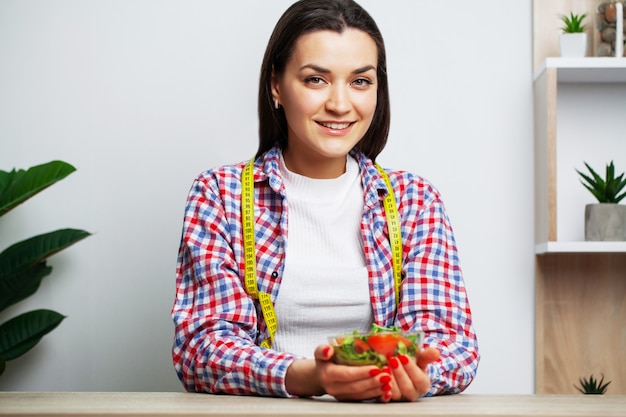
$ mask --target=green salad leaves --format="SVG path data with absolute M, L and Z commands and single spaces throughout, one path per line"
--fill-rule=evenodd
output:
M 374 323 L 369 333 L 359 333 L 356 331 L 351 334 L 334 338 L 334 343 L 332 343 L 334 350 L 334 362 L 346 365 L 375 365 L 381 368 L 385 366 L 389 358 L 401 355 L 407 355 L 414 358 L 418 352 L 421 341 L 421 332 L 404 332 L 397 326 L 385 327 L 379 326 Z

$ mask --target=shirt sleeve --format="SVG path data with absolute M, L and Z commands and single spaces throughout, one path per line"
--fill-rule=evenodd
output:
M 296 358 L 288 354 L 259 347 L 256 342 L 259 336 L 257 311 L 254 300 L 248 296 L 239 276 L 239 266 L 236 260 L 234 247 L 241 244 L 230 226 L 231 221 L 239 221 L 227 209 L 228 190 L 218 191 L 217 181 L 211 182 L 205 179 L 197 179 L 191 188 L 186 205 L 181 243 L 178 255 L 176 275 L 176 295 L 172 312 L 175 329 L 175 337 L 172 353 L 175 370 L 186 390 L 194 392 L 222 393 L 273 396 L 290 396 L 286 391 L 284 381 L 287 368 Z
M 401 289 L 401 301 L 398 311 L 398 320 L 401 327 L 422 330 L 425 336 L 423 346 L 438 348 L 442 356 L 439 361 L 430 365 L 428 370 L 432 383 L 431 389 L 426 395 L 451 394 L 462 392 L 474 379 L 479 361 L 479 355 L 476 335 L 473 327 L 471 311 L 459 262 L 458 253 L 451 225 L 438 192 L 427 183 L 420 182 L 418 187 L 407 187 L 401 203 L 404 207 L 405 215 L 403 242 L 405 256 L 404 271 L 405 276 Z

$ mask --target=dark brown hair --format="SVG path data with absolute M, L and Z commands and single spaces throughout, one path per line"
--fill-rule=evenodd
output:
M 261 68 L 258 103 L 259 129 L 259 145 L 256 156 L 258 157 L 276 144 L 284 149 L 287 144 L 287 123 L 283 109 L 274 110 L 272 94 L 272 71 L 278 76 L 282 75 L 299 37 L 308 33 L 321 30 L 329 30 L 341 33 L 347 28 L 358 29 L 370 35 L 376 44 L 378 54 L 377 73 L 377 105 L 372 123 L 362 139 L 355 145 L 355 149 L 363 153 L 374 160 L 383 149 L 388 137 L 390 122 L 390 108 L 386 64 L 386 54 L 383 38 L 375 22 L 367 12 L 353 0 L 300 0 L 288 8 L 276 24 L 267 46 Z

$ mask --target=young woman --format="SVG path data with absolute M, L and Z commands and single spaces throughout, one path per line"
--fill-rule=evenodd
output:
M 188 196 L 177 270 L 177 293 L 172 313 L 176 329 L 173 357 L 177 374 L 188 391 L 273 396 L 314 396 L 328 394 L 339 400 L 415 401 L 419 396 L 461 392 L 474 379 L 479 356 L 453 234 L 438 190 L 421 177 L 402 171 L 379 171 L 374 159 L 386 145 L 390 116 L 384 42 L 378 28 L 368 13 L 352 0 L 301 0 L 292 5 L 280 18 L 271 37 L 262 64 L 259 97 L 259 146 L 254 160 L 208 170 L 197 177 Z M 415 359 L 402 355 L 390 358 L 387 367 L 338 365 L 333 362 L 333 350 L 326 337 L 355 330 L 368 331 L 372 323 L 425 332 L 424 347 Z M 394 274 L 394 246 L 400 255 L 401 281 L 396 298 Z M 398 213 L 394 227 L 384 203 L 387 194 Z M 397 228 L 401 242 L 394 244 L 393 235 Z

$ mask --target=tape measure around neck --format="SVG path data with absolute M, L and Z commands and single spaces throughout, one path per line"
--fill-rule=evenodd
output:
M 243 231 L 245 274 L 244 279 L 247 293 L 252 297 L 259 300 L 264 320 L 269 331 L 269 338 L 264 340 L 260 345 L 268 349 L 272 346 L 277 327 L 277 318 L 269 293 L 259 291 L 256 274 L 256 255 L 254 221 L 254 182 L 253 177 L 254 159 L 251 159 L 244 168 L 242 174 L 242 203 L 241 207 Z M 396 305 L 398 305 L 400 298 L 400 287 L 402 280 L 402 248 L 399 218 L 393 189 L 387 173 L 376 163 L 377 169 L 385 181 L 388 191 L 383 201 L 383 206 L 385 211 L 392 254 L 392 260 Z
M 400 299 L 400 288 L 402 280 L 402 246 L 400 225 L 398 212 L 397 210 L 395 197 L 391 183 L 387 174 L 382 167 L 376 164 L 377 169 L 383 178 L 387 186 L 388 192 L 383 201 L 387 223 L 391 249 L 392 249 L 392 261 L 394 280 L 396 307 L 399 303 Z

